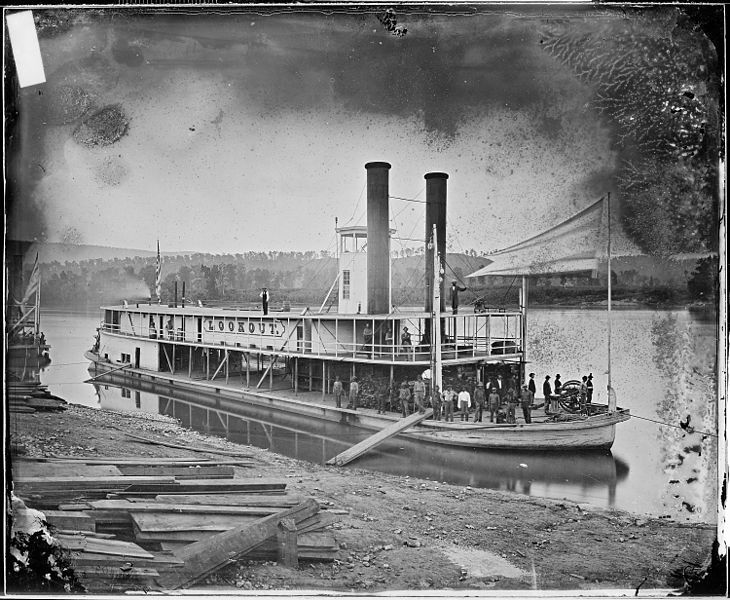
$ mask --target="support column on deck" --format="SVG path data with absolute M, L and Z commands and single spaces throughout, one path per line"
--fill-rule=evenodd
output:
M 299 371 L 298 367 L 299 363 L 298 357 L 294 357 L 294 388 L 295 394 L 298 393 L 298 377 Z
M 322 398 L 323 402 L 325 400 L 326 388 L 326 361 L 322 360 Z

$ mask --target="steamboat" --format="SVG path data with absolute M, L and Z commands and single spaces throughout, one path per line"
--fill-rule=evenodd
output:
M 363 394 L 375 404 L 381 395 L 397 401 L 397 386 L 421 376 L 441 388 L 470 389 L 491 380 L 521 382 L 526 379 L 527 278 L 523 276 L 518 309 L 499 308 L 446 314 L 444 303 L 444 266 L 446 231 L 447 173 L 426 173 L 425 264 L 424 310 L 404 309 L 393 306 L 391 294 L 391 267 L 389 213 L 389 163 L 373 162 L 366 164 L 367 226 L 338 227 L 338 274 L 328 296 L 337 288 L 338 312 L 327 312 L 327 297 L 318 310 L 272 312 L 191 305 L 183 298 L 164 305 L 159 301 L 102 307 L 102 317 L 94 347 L 86 353 L 95 382 L 110 378 L 130 386 L 155 384 L 268 408 L 274 413 L 299 415 L 373 431 L 397 430 L 400 414 L 369 408 L 367 398 L 359 409 L 336 406 L 331 390 L 337 377 L 346 384 L 357 377 Z M 422 442 L 474 448 L 538 450 L 610 449 L 617 424 L 630 418 L 629 410 L 616 407 L 610 392 L 608 405 L 594 404 L 582 412 L 563 411 L 550 415 L 535 414 L 531 423 L 448 422 L 410 417 L 398 435 Z

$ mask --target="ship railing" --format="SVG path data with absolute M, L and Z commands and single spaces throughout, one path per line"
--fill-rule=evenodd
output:
M 178 326 L 186 324 L 183 320 L 171 321 L 160 327 L 150 323 L 148 319 L 118 319 L 119 322 L 102 322 L 102 330 L 120 335 L 140 338 L 197 344 L 214 347 L 220 346 L 250 350 L 319 357 L 398 362 L 424 362 L 430 359 L 430 320 L 422 314 L 402 313 L 393 318 L 374 316 L 370 319 L 361 317 L 314 315 L 305 319 L 294 315 L 247 316 L 245 329 L 239 328 L 242 323 L 227 315 L 217 316 L 215 329 L 204 327 L 202 331 Z M 518 315 L 501 313 L 495 315 L 481 313 L 474 315 L 449 315 L 442 317 L 442 337 L 441 352 L 443 361 L 516 354 L 521 351 Z M 278 336 L 267 334 L 273 317 L 281 323 L 283 333 Z M 394 335 L 408 325 L 411 336 L 410 344 Z M 367 341 L 364 336 L 364 328 L 367 323 L 374 332 Z

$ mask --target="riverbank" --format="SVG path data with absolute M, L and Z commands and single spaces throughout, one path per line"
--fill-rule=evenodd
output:
M 286 478 L 289 492 L 312 496 L 342 519 L 332 527 L 341 548 L 334 563 L 315 563 L 292 569 L 272 563 L 255 563 L 243 560 L 214 574 L 201 586 L 207 591 L 234 589 L 272 589 L 377 592 L 388 590 L 475 590 L 540 589 L 545 590 L 666 588 L 681 587 L 683 580 L 675 574 L 688 564 L 699 564 L 707 560 L 716 529 L 710 525 L 690 525 L 571 503 L 366 471 L 355 468 L 324 467 L 277 455 L 250 445 L 244 450 L 255 458 L 255 467 L 242 470 L 240 476 Z M 191 455 L 189 450 L 146 444 L 126 437 L 127 431 L 180 445 L 211 446 L 227 450 L 240 449 L 239 445 L 188 430 L 166 417 L 136 413 L 120 413 L 72 405 L 63 413 L 10 413 L 9 431 L 12 454 L 36 457 L 47 455 L 177 457 Z

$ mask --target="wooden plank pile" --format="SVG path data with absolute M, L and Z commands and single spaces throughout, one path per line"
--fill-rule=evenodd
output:
M 59 411 L 66 410 L 68 404 L 65 400 L 50 393 L 47 387 L 36 382 L 22 382 L 18 381 L 8 383 L 6 389 L 6 399 L 8 408 L 10 412 L 23 412 L 32 413 L 38 411 Z
M 337 519 L 330 513 L 323 513 L 315 500 L 286 493 L 286 481 L 266 478 L 236 478 L 233 467 L 241 460 L 179 459 L 148 459 L 129 457 L 88 459 L 66 458 L 13 461 L 14 492 L 30 506 L 43 510 L 60 543 L 71 552 L 76 571 L 90 591 L 120 591 L 124 589 L 173 588 L 189 586 L 239 557 L 255 560 L 279 560 L 294 566 L 300 560 L 333 561 L 339 547 L 331 531 L 325 529 Z

